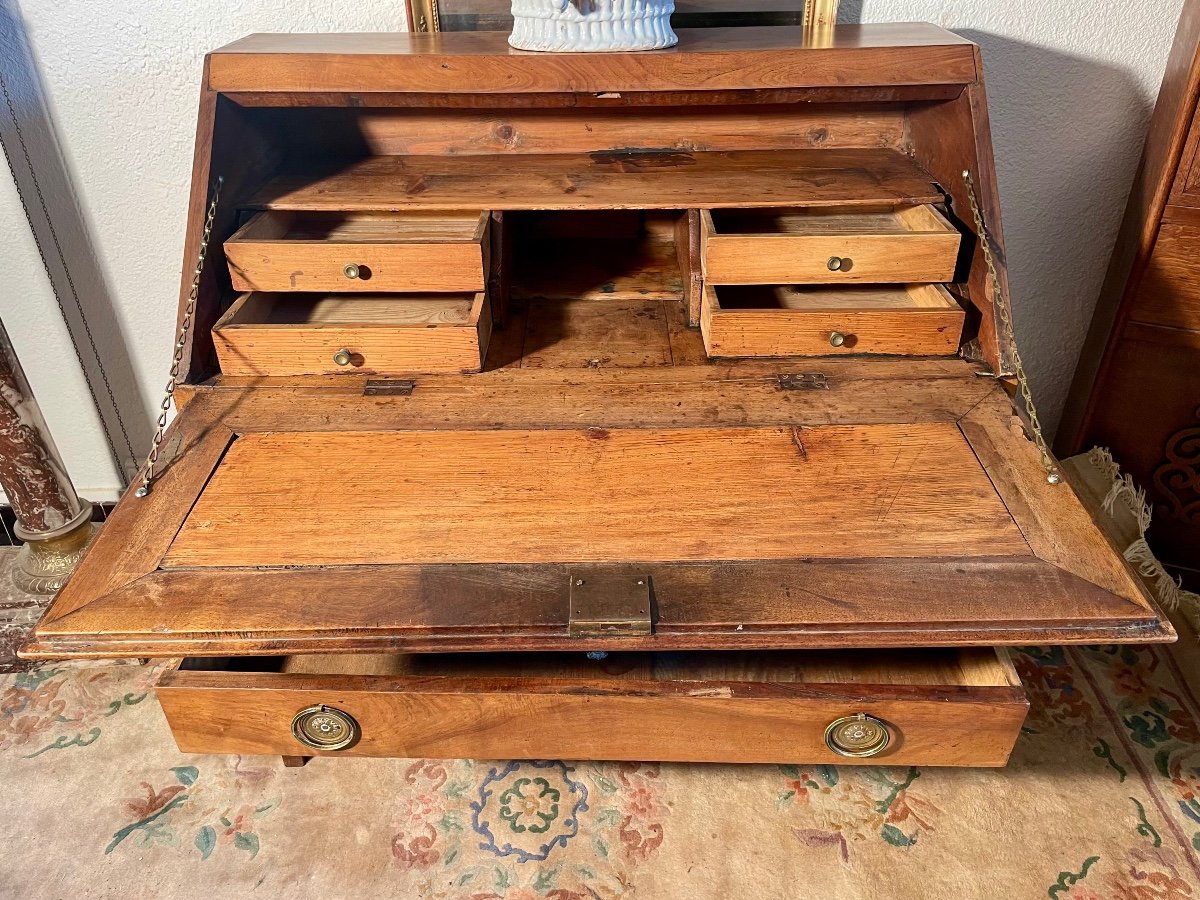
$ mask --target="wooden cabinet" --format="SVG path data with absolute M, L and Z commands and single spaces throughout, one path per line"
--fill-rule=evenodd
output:
M 148 491 L 126 496 L 23 652 L 33 658 L 181 655 L 187 664 L 160 691 L 181 747 L 193 751 L 314 755 L 475 755 L 971 765 L 1002 765 L 1020 728 L 1025 702 L 1000 646 L 1035 642 L 1168 641 L 1175 635 L 1068 484 L 1052 484 L 995 374 L 1008 364 L 963 174 L 968 169 L 999 260 L 1003 242 L 977 47 L 932 25 L 839 28 L 830 46 L 809 47 L 796 27 L 681 30 L 679 47 L 665 53 L 512 55 L 502 34 L 251 36 L 207 57 L 187 241 L 189 273 L 200 250 L 216 178 L 223 184 L 184 349 L 177 416 Z
M 1200 393 L 1200 150 L 1200 2 L 1187 0 L 1183 12 L 1142 159 L 1093 323 L 1079 362 L 1057 444 L 1067 454 L 1098 445 L 1108 447 L 1119 464 L 1145 492 L 1155 514 L 1146 538 L 1160 559 L 1193 590 L 1200 589 Z

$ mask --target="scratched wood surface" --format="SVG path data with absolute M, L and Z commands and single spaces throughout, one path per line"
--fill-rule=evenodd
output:
M 270 181 L 249 201 L 249 206 L 279 210 L 365 211 L 487 209 L 679 209 L 732 206 L 877 205 L 881 203 L 935 203 L 943 199 L 922 167 L 900 151 L 884 148 L 685 152 L 681 151 L 566 153 L 497 155 L 481 166 L 475 156 L 371 156 L 347 163 L 334 171 L 288 173 Z
M 202 494 L 164 561 L 167 566 L 346 565 L 356 564 L 580 562 L 996 555 L 1028 553 L 1027 546 L 959 432 L 950 425 L 799 428 L 793 429 L 607 430 L 285 434 L 246 435 L 235 442 Z M 342 521 L 356 524 L 354 541 L 326 541 Z M 327 501 L 328 483 L 340 484 L 336 504 Z

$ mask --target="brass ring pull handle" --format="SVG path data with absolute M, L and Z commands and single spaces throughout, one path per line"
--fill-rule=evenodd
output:
M 846 336 L 843 332 L 835 331 L 830 334 L 829 339 L 830 344 L 832 347 L 839 348 L 844 346 L 846 342 Z
M 357 721 L 348 713 L 322 705 L 302 709 L 292 720 L 291 731 L 298 741 L 308 747 L 319 750 L 334 751 L 345 749 L 357 742 L 361 733 Z
M 350 263 L 343 266 L 343 273 L 346 278 L 353 280 L 358 279 L 361 273 L 360 267 L 358 264 Z
M 333 360 L 336 365 L 344 367 L 350 364 L 352 360 L 352 354 L 347 348 L 340 348 L 333 356 Z
M 879 719 L 864 713 L 858 713 L 853 715 L 839 718 L 830 723 L 825 732 L 824 738 L 827 746 L 833 752 L 846 757 L 865 758 L 877 755 L 885 750 L 891 741 L 891 731 L 888 725 Z
M 853 262 L 852 258 L 848 257 L 831 256 L 827 262 L 827 266 L 830 271 L 839 272 L 849 272 L 853 266 Z

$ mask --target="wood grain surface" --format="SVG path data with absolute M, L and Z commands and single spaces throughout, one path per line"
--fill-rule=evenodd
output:
M 833 208 L 761 211 L 741 210 L 705 211 L 703 215 L 703 279 L 711 285 L 748 284 L 932 283 L 953 281 L 960 240 L 959 232 L 930 205 L 858 211 Z M 831 269 L 830 260 L 837 258 L 837 269 Z
M 653 53 L 549 54 L 514 51 L 503 33 L 462 33 L 428 34 L 392 33 L 251 35 L 209 55 L 209 87 L 220 92 L 341 91 L 368 93 L 375 91 L 470 93 L 516 93 L 700 90 L 826 86 L 929 84 L 963 84 L 978 78 L 972 44 L 936 26 L 920 24 L 849 26 L 837 29 L 832 46 L 808 49 L 801 27 L 760 27 L 680 29 L 678 47 Z
M 242 436 L 226 454 L 166 556 L 168 566 L 350 565 L 354 564 L 590 562 L 997 555 L 1026 553 L 1027 547 L 957 429 L 948 425 L 879 426 L 800 429 L 625 430 L 263 434 Z M 325 540 L 342 523 L 354 523 L 354 541 Z M 325 500 L 330 482 L 341 486 L 335 504 Z
M 497 155 L 482 166 L 475 156 L 372 156 L 347 163 L 334 172 L 285 174 L 269 182 L 249 202 L 250 206 L 280 210 L 364 211 L 494 209 L 679 209 L 732 206 L 877 205 L 881 203 L 934 203 L 943 199 L 924 170 L 901 152 L 885 148 L 859 149 L 753 151 L 618 151 L 576 154 Z
M 890 656 L 886 684 L 872 683 L 871 653 L 820 658 L 809 665 L 801 654 L 690 658 L 685 676 L 668 661 L 594 664 L 590 674 L 577 674 L 578 667 L 554 658 L 541 663 L 539 675 L 511 659 L 434 661 L 417 667 L 419 674 L 355 675 L 335 671 L 313 674 L 268 674 L 178 671 L 164 676 L 158 694 L 181 750 L 185 752 L 357 756 L 604 759 L 703 762 L 787 762 L 910 765 L 1004 765 L 1028 707 L 1008 659 L 990 651 L 968 651 L 923 651 Z M 298 711 L 320 703 L 352 714 L 362 730 L 359 741 L 344 751 L 311 751 L 292 736 L 289 723 Z M 863 711 L 886 721 L 892 736 L 889 746 L 873 760 L 842 757 L 824 746 L 824 729 L 834 719 Z M 379 668 L 405 670 L 407 662 L 392 658 Z M 302 669 L 321 670 L 320 662 L 309 661 Z
M 492 328 L 487 294 L 398 294 L 265 294 L 256 292 L 243 295 L 213 328 L 213 339 L 223 372 L 236 376 L 344 374 L 383 375 L 417 372 L 470 372 L 480 370 Z M 349 362 L 342 366 L 334 358 L 342 350 L 349 352 Z
M 384 215 L 333 213 L 293 214 L 269 211 L 258 214 L 224 243 L 234 289 L 242 291 L 332 291 L 348 292 L 481 291 L 485 286 L 484 242 L 489 240 L 487 233 L 489 212 Z M 359 269 L 355 278 L 348 277 L 343 270 L 350 263 Z
M 827 356 L 836 354 L 952 355 L 959 349 L 965 313 L 940 285 L 816 287 L 768 286 L 714 286 L 705 284 L 700 324 L 707 353 L 713 357 Z M 841 344 L 834 343 L 834 335 L 841 335 Z

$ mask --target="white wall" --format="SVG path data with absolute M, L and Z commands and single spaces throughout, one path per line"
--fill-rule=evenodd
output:
M 1019 336 L 1047 422 L 1056 422 L 1099 288 L 1183 0 L 1058 0 L 843 0 L 843 21 L 930 21 L 962 32 L 983 46 Z M 252 31 L 368 31 L 401 29 L 404 17 L 402 0 L 313 0 L 304 4 L 219 0 L 147 3 L 143 0 L 0 0 L 0 9 L 18 17 L 36 59 L 70 180 L 96 282 L 112 311 L 110 342 L 121 342 L 143 396 L 144 418 L 133 431 L 143 435 L 154 414 L 171 353 L 201 59 L 206 51 Z M 109 499 L 120 485 L 85 384 L 8 174 L 0 171 L 0 316 L 7 327 L 80 493 L 93 499 Z

